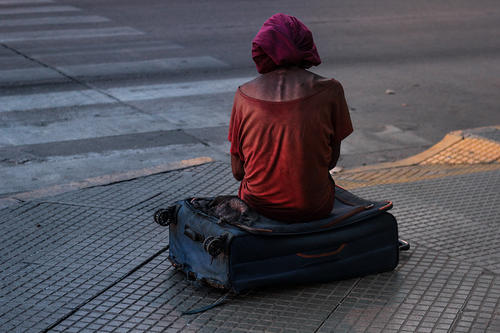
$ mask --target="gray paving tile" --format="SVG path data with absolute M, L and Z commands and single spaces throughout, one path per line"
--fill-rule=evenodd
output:
M 242 296 L 232 297 L 230 301 L 223 306 L 201 314 L 188 316 L 181 316 L 182 311 L 207 305 L 216 301 L 222 294 L 209 288 L 189 283 L 181 273 L 177 273 L 171 268 L 165 254 L 156 258 L 116 286 L 112 287 L 106 294 L 101 295 L 59 325 L 57 329 L 63 331 L 67 328 L 86 322 L 102 325 L 99 329 L 109 329 L 113 327 L 150 330 L 156 328 L 184 331 L 188 330 L 206 332 L 223 330 L 238 331 L 288 331 L 313 332 L 347 293 L 357 280 L 344 281 L 328 284 L 320 284 L 312 286 L 301 286 L 283 289 L 279 288 L 265 289 Z M 114 297 L 120 300 L 109 301 Z
M 140 211 L 145 214 L 153 212 L 160 207 L 189 196 L 215 196 L 221 194 L 237 194 L 238 185 L 232 175 L 230 166 L 226 163 L 216 162 L 188 168 L 135 179 L 105 186 L 100 186 L 62 194 L 46 199 L 52 202 L 66 203 L 76 205 L 124 210 Z
M 397 218 L 401 236 L 417 241 L 436 250 L 462 260 L 467 260 L 495 272 L 500 275 L 500 205 L 496 204 L 500 201 L 500 172 L 492 171 L 417 182 L 413 183 L 384 185 L 358 189 L 354 192 L 361 196 L 377 198 L 383 197 L 395 202 L 392 212 Z
M 10 211 L 2 222 L 5 232 L 0 235 L 0 276 L 2 280 L 0 291 L 0 331 L 8 331 L 14 326 L 23 330 L 39 330 L 49 326 L 87 300 L 113 284 L 120 278 L 152 256 L 168 243 L 168 235 L 164 229 L 158 228 L 151 222 L 151 218 L 138 214 L 114 212 L 91 208 L 59 204 L 41 203 L 36 205 L 25 205 Z
M 500 332 L 500 276 L 489 273 L 483 273 L 476 282 L 472 291 L 463 310 L 459 315 L 453 329 L 454 332 Z
M 321 327 L 320 332 L 344 331 L 349 332 L 360 332 L 371 331 L 372 327 L 379 328 L 383 332 L 392 331 L 411 331 L 415 332 L 434 331 L 441 328 L 450 329 L 459 311 L 466 304 L 467 297 L 481 273 L 481 269 L 470 264 L 459 261 L 443 255 L 425 247 L 416 245 L 410 254 L 404 254 L 401 263 L 395 271 L 381 274 L 364 277 Z

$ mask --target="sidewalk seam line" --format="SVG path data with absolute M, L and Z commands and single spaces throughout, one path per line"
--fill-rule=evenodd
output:
M 482 270 L 481 274 L 477 277 L 467 296 L 462 305 L 456 314 L 452 323 L 449 328 L 448 332 L 453 332 L 458 324 L 470 299 L 472 296 L 473 292 L 478 285 L 479 283 L 480 278 L 485 274 L 484 270 Z M 491 284 L 490 282 L 490 286 L 491 288 Z
M 317 333 L 324 325 L 328 320 L 334 313 L 343 303 L 346 299 L 352 292 L 355 289 L 362 279 L 363 278 L 358 278 L 356 282 L 352 285 L 342 298 L 328 315 L 321 323 L 318 327 L 313 333 Z
M 74 203 L 68 202 L 52 201 L 48 200 L 34 199 L 26 202 L 30 202 L 40 204 L 45 204 L 67 206 L 74 207 L 89 208 L 100 209 L 104 209 L 110 211 L 114 211 L 125 212 L 129 209 L 128 208 L 124 209 L 113 207 L 100 206 L 81 204 Z
M 134 204 L 122 210 L 125 211 L 126 211 L 138 206 L 146 202 L 163 194 L 164 194 L 164 191 L 162 191 L 160 192 L 150 196 L 149 197 Z
M 117 284 L 119 283 L 131 275 L 150 262 L 157 257 L 169 249 L 169 245 L 167 245 L 161 249 L 154 254 L 143 262 L 141 263 L 109 285 L 108 286 L 87 299 L 65 315 L 60 318 L 55 322 L 43 330 L 41 331 L 44 333 L 48 332 L 76 313 L 83 307 L 107 291 Z

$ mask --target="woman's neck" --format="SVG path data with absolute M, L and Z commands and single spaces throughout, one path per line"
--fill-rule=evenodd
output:
M 259 76 L 254 80 L 247 83 L 241 87 L 242 91 L 247 95 L 258 99 L 272 101 L 285 101 L 305 97 L 315 92 L 317 88 L 317 82 L 325 79 L 300 67 L 292 66 L 294 67 L 280 67 L 273 71 Z

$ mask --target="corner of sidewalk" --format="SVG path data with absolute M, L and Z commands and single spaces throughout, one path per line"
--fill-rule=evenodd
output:
M 350 189 L 383 184 L 411 182 L 426 179 L 431 179 L 451 175 L 456 175 L 482 171 L 495 170 L 500 168 L 500 125 L 453 131 L 445 135 L 443 139 L 428 149 L 416 155 L 397 161 L 364 166 L 343 170 L 333 175 L 340 186 Z

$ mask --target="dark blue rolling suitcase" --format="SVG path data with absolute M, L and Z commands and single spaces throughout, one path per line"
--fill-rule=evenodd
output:
M 394 217 L 386 211 L 393 207 L 391 202 L 375 202 L 362 199 L 337 186 L 334 213 L 324 219 L 302 223 L 289 224 L 268 219 L 250 211 L 228 218 L 226 213 L 223 217 L 206 208 L 214 203 L 214 198 L 192 198 L 180 201 L 167 209 L 156 211 L 155 220 L 162 225 L 169 225 L 170 260 L 175 267 L 186 273 L 189 279 L 202 281 L 214 287 L 231 290 L 237 292 L 261 286 L 277 284 L 302 284 L 314 282 L 325 282 L 393 270 L 398 265 L 399 253 L 397 222 Z

